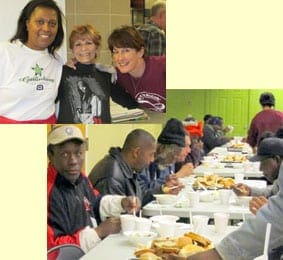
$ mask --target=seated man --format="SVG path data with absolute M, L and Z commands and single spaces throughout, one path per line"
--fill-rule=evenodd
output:
M 273 184 L 266 188 L 262 188 L 250 187 L 244 184 L 240 183 L 234 186 L 233 189 L 236 194 L 240 196 L 254 196 L 250 203 L 250 211 L 254 214 L 262 205 L 266 203 L 268 198 L 278 193 L 279 189 L 278 182 L 278 177 L 280 166 L 283 160 L 283 139 L 278 138 L 274 137 L 269 137 L 261 141 L 259 145 L 257 155 L 249 159 L 252 161 L 260 161 L 260 169 L 268 181 Z
M 229 137 L 219 135 L 218 131 L 222 129 L 223 128 L 222 123 L 222 122 L 218 117 L 214 116 L 210 118 L 209 118 L 203 129 L 203 137 L 202 139 L 203 143 L 204 153 L 207 154 L 214 148 L 218 146 L 221 146 L 229 142 L 232 139 Z
M 155 138 L 147 131 L 140 129 L 135 129 L 127 135 L 124 144 L 122 148 L 116 147 L 110 148 L 109 153 L 93 167 L 88 177 L 95 188 L 102 194 L 114 194 L 130 196 L 130 195 L 134 195 L 140 198 L 141 201 L 143 198 L 139 183 L 137 181 L 137 175 L 154 160 L 154 155 L 156 148 Z
M 219 260 L 224 259 L 251 260 L 258 256 L 263 254 L 265 235 L 267 223 L 271 223 L 271 230 L 269 243 L 268 247 L 269 257 L 268 259 L 281 259 L 283 252 L 282 248 L 283 242 L 283 164 L 281 164 L 278 180 L 279 180 L 279 190 L 278 194 L 271 197 L 266 205 L 259 209 L 255 217 L 255 218 L 248 219 L 235 231 L 227 236 L 213 249 L 193 255 L 187 258 L 183 258 L 176 256 L 168 256 L 166 260 L 179 260 L 183 259 L 196 260 Z
M 94 195 L 93 188 L 87 178 L 81 171 L 84 160 L 85 152 L 85 142 L 82 133 L 77 127 L 69 125 L 55 127 L 49 134 L 47 142 L 48 155 L 50 162 L 48 166 L 47 184 L 48 228 L 48 249 L 56 245 L 69 243 L 78 245 L 86 252 L 95 246 L 98 242 L 109 234 L 120 232 L 120 220 L 118 217 L 120 213 L 125 211 L 131 213 L 139 209 L 139 202 L 136 197 L 110 196 L 99 197 Z
M 183 127 L 182 122 L 176 119 L 172 118 L 166 122 L 166 124 L 158 138 L 158 142 L 157 149 L 154 162 L 151 163 L 142 173 L 138 175 L 138 178 L 144 197 L 143 203 L 147 203 L 153 200 L 153 194 L 164 193 L 178 194 L 183 187 L 178 181 L 178 177 L 175 173 L 175 169 L 174 165 L 177 161 L 181 161 L 185 159 L 186 155 L 190 152 L 190 138 Z

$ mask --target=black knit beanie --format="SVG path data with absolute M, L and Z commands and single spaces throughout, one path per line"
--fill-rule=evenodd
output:
M 165 126 L 159 136 L 157 142 L 163 144 L 175 144 L 181 147 L 185 147 L 185 130 L 183 125 L 182 122 L 177 119 L 173 118 L 172 118 L 168 120 Z

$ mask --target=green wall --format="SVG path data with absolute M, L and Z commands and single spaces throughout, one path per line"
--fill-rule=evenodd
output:
M 232 134 L 234 136 L 238 135 L 245 136 L 249 127 L 250 122 L 254 115 L 261 110 L 261 107 L 258 100 L 261 93 L 266 91 L 265 90 L 260 89 L 244 90 L 231 89 L 227 90 L 220 89 L 208 90 L 200 89 L 186 90 L 180 89 L 182 90 L 167 90 L 167 113 L 166 117 L 169 118 L 174 117 L 182 120 L 189 115 L 191 115 L 197 119 L 201 120 L 205 114 L 211 114 L 223 117 L 225 126 L 229 124 L 234 126 L 234 130 Z M 269 89 L 268 91 L 273 93 L 276 99 L 276 109 L 283 111 L 283 91 L 279 89 Z

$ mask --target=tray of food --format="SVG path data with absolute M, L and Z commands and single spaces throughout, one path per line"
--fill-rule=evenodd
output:
M 246 161 L 247 161 L 247 156 L 245 155 L 228 155 L 222 159 L 221 163 L 242 163 Z
M 187 257 L 196 253 L 205 251 L 214 247 L 211 241 L 207 238 L 203 236 L 193 232 L 188 232 L 183 235 L 184 236 L 176 237 L 158 238 L 153 240 L 150 247 L 138 247 L 135 251 L 135 256 L 139 259 L 151 259 L 160 260 L 164 259 L 167 255 L 172 253 L 176 254 L 181 257 Z
M 219 176 L 215 174 L 210 174 L 212 175 L 209 175 L 201 177 L 197 177 L 193 185 L 193 188 L 196 189 L 205 189 L 203 188 L 210 189 L 230 189 L 235 183 L 234 179 L 232 178 L 230 178 Z
M 231 145 L 232 146 L 227 147 L 227 151 L 232 152 L 242 152 L 245 147 L 245 144 L 243 143 L 235 143 Z

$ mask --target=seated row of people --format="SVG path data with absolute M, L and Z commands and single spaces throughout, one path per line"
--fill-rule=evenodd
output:
M 102 239 L 109 234 L 120 231 L 120 220 L 109 216 L 118 216 L 123 212 L 133 213 L 139 211 L 141 205 L 150 201 L 154 193 L 166 192 L 166 187 L 176 187 L 168 192 L 177 193 L 184 187 L 179 182 L 173 165 L 176 161 L 181 160 L 190 152 L 188 134 L 179 120 L 171 119 L 166 124 L 156 142 L 153 136 L 144 130 L 138 129 L 134 130 L 128 135 L 122 148 L 110 148 L 111 153 L 99 162 L 93 169 L 89 177 L 96 177 L 93 171 L 105 169 L 109 172 L 102 174 L 98 174 L 99 178 L 93 178 L 97 181 L 95 186 L 102 194 L 96 196 L 89 180 L 81 171 L 84 155 L 84 140 L 80 131 L 74 126 L 60 126 L 51 131 L 48 137 L 48 154 L 50 161 L 48 168 L 48 247 L 64 243 L 73 243 L 79 245 L 86 251 L 90 250 Z M 266 169 L 266 173 L 270 169 L 274 170 L 273 180 L 277 178 L 282 159 L 283 144 L 281 139 L 272 137 L 263 140 L 256 160 L 260 159 L 262 170 Z M 224 255 L 226 249 L 222 245 L 217 252 Z M 265 213 L 269 220 L 277 224 L 276 219 L 270 218 L 270 213 Z M 267 167 L 268 162 L 272 167 Z M 266 149 L 270 149 L 268 155 Z M 262 210 L 257 209 L 255 213 Z M 265 206 L 261 207 L 266 210 Z

